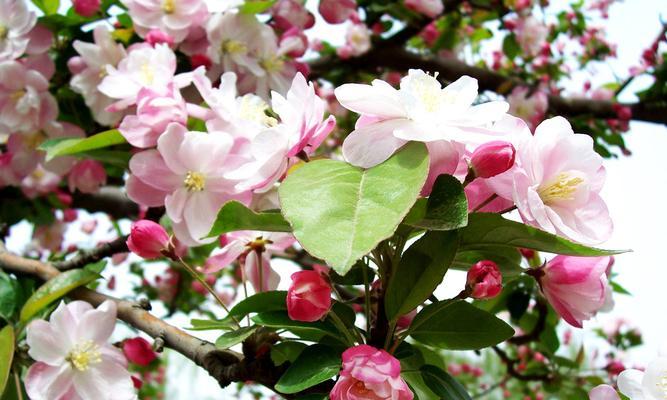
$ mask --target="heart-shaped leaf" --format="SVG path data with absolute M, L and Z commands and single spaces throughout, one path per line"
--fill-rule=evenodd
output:
M 295 236 L 302 246 L 312 255 L 326 261 L 339 275 L 344 275 L 356 261 L 374 249 L 379 242 L 391 236 L 415 202 L 428 174 L 428 153 L 423 143 L 414 142 L 408 144 L 386 161 L 372 168 L 365 170 L 340 161 L 332 160 L 319 160 L 307 163 L 288 176 L 279 188 L 280 200 L 283 214 L 291 225 Z

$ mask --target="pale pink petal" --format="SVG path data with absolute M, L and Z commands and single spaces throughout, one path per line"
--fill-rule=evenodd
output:
M 401 104 L 398 95 L 398 91 L 386 82 L 379 80 L 373 80 L 372 85 L 358 84 L 345 84 L 335 89 L 335 96 L 342 106 L 352 111 L 362 114 L 368 114 L 389 119 L 394 118 L 402 118 L 406 116 L 405 110 Z
M 43 320 L 35 320 L 28 325 L 27 330 L 27 343 L 29 347 L 28 353 L 30 357 L 37 361 L 43 362 L 50 365 L 55 366 L 63 363 L 69 349 L 52 328 L 51 324 Z
M 406 141 L 395 137 L 393 133 L 394 129 L 404 126 L 409 121 L 398 119 L 396 120 L 388 120 L 368 125 L 353 131 L 345 140 L 342 148 L 345 159 L 352 164 L 364 168 L 370 168 L 388 159 L 395 152 L 406 143 Z
M 634 369 L 626 369 L 618 375 L 617 385 L 621 393 L 633 400 L 651 400 L 650 398 L 645 396 L 642 386 L 642 382 L 644 377 L 644 372 Z
M 69 363 L 65 363 L 58 366 L 50 366 L 44 363 L 36 362 L 29 369 L 24 381 L 26 391 L 30 399 L 35 400 L 49 400 L 60 399 L 64 397 L 72 387 L 73 372 Z

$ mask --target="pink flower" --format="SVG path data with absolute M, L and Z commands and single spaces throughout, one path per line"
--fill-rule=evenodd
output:
M 495 262 L 488 260 L 483 260 L 476 263 L 468 270 L 466 286 L 471 292 L 470 297 L 477 299 L 489 299 L 498 295 L 502 289 L 502 276 L 498 267 Z
M 113 39 L 107 27 L 99 24 L 93 31 L 94 43 L 83 42 L 78 40 L 73 41 L 73 46 L 80 56 L 74 57 L 68 61 L 68 66 L 72 71 L 73 75 L 70 84 L 73 91 L 82 95 L 86 104 L 90 109 L 94 118 L 99 124 L 112 126 L 116 125 L 122 116 L 120 112 L 110 112 L 106 109 L 115 101 L 98 90 L 98 86 L 107 75 L 107 66 L 115 67 L 127 55 L 124 47 Z
M 399 361 L 384 350 L 380 350 L 368 345 L 359 345 L 348 349 L 342 354 L 343 366 L 340 376 L 330 394 L 331 400 L 359 400 L 363 399 L 412 400 L 414 395 L 400 376 L 401 368 Z
M 507 102 L 495 101 L 473 106 L 473 102 L 477 96 L 477 80 L 465 76 L 443 89 L 437 79 L 420 70 L 410 70 L 408 75 L 402 79 L 399 91 L 382 80 L 373 80 L 372 85 L 346 84 L 335 89 L 336 98 L 345 108 L 361 114 L 355 130 L 347 137 L 343 145 L 343 154 L 347 161 L 357 166 L 368 168 L 383 162 L 408 141 L 434 142 L 441 141 L 452 141 L 462 143 L 482 143 L 488 141 L 489 136 L 494 136 L 494 132 L 485 127 L 504 116 L 508 108 Z
M 247 160 L 231 152 L 234 142 L 230 136 L 220 132 L 216 133 L 188 132 L 184 126 L 172 122 L 158 140 L 157 150 L 148 150 L 135 154 L 130 161 L 130 170 L 132 174 L 126 184 L 128 195 L 136 203 L 150 207 L 154 206 L 165 205 L 167 214 L 173 223 L 174 233 L 179 240 L 188 246 L 192 246 L 212 241 L 203 239 L 210 230 L 220 207 L 227 201 L 234 199 L 248 201 L 249 194 L 239 192 L 236 188 L 237 181 L 227 178 Z
M 75 189 L 83 193 L 88 193 L 90 194 L 98 192 L 100 187 L 106 184 L 107 177 L 104 167 L 97 161 L 90 159 L 78 161 L 69 173 L 68 180 L 68 185 L 70 192 L 74 193 Z
M 124 340 L 122 346 L 123 352 L 128 361 L 141 366 L 148 366 L 151 362 L 157 358 L 157 355 L 148 341 L 141 337 L 136 337 Z
M 508 170 L 514 165 L 515 157 L 515 148 L 511 143 L 503 141 L 493 141 L 484 144 L 476 148 L 471 157 L 470 161 L 470 165 L 477 177 L 484 178 L 489 178 L 500 174 Z
M 54 253 L 61 250 L 66 226 L 62 221 L 56 220 L 53 224 L 36 226 L 33 232 L 33 239 L 37 244 L 39 248 L 48 250 Z
M 29 69 L 15 61 L 0 62 L 0 130 L 7 132 L 17 132 L 30 133 L 40 129 L 50 122 L 56 119 L 58 112 L 58 106 L 56 100 L 48 91 L 49 83 L 40 72 Z
M 546 41 L 549 33 L 549 28 L 536 18 L 531 15 L 526 18 L 519 20 L 515 31 L 519 45 L 528 56 L 535 56 L 539 54 L 542 47 Z
M 531 92 L 529 88 L 522 86 L 516 86 L 506 100 L 510 103 L 509 113 L 515 116 L 523 119 L 528 122 L 532 130 L 543 120 L 548 107 L 548 99 L 547 94 L 540 90 L 536 90 L 529 96 Z
M 615 389 L 609 385 L 604 384 L 594 387 L 589 393 L 589 400 L 620 400 L 620 397 Z
M 256 292 L 276 289 L 281 278 L 271 267 L 271 257 L 273 253 L 282 252 L 296 242 L 292 234 L 251 231 L 237 231 L 225 235 L 220 239 L 224 244 L 221 252 L 209 258 L 206 262 L 203 271 L 208 274 L 217 272 L 238 259 L 241 265 L 242 277 L 250 281 Z M 260 279 L 260 263 L 262 274 L 262 279 Z
M 405 5 L 409 8 L 415 11 L 425 15 L 430 18 L 435 18 L 439 15 L 444 11 L 444 6 L 442 0 L 405 0 Z
M 515 204 L 512 201 L 496 196 L 496 198 L 478 210 L 476 209 L 484 202 L 488 200 L 495 193 L 485 179 L 476 179 L 465 187 L 465 192 L 468 202 L 468 207 L 469 211 L 476 210 L 480 212 L 500 212 L 509 208 Z
M 186 105 L 179 90 L 175 88 L 173 83 L 169 83 L 166 95 L 162 94 L 151 89 L 147 88 L 141 88 L 137 97 L 137 106 L 136 115 L 129 115 L 124 117 L 118 129 L 130 144 L 136 147 L 147 148 L 156 146 L 159 136 L 165 132 L 167 126 L 173 122 L 184 125 L 187 123 L 188 115 L 186 109 Z
M 174 38 L 168 34 L 158 29 L 152 29 L 147 32 L 144 39 L 148 43 L 152 46 L 163 43 L 168 45 L 170 47 L 174 47 Z
M 166 231 L 161 225 L 149 220 L 140 220 L 132 223 L 131 232 L 126 242 L 130 251 L 146 259 L 152 259 L 162 257 L 171 247 L 169 236 Z
M 322 319 L 328 312 L 331 307 L 331 285 L 317 272 L 308 270 L 296 272 L 291 276 L 292 281 L 286 298 L 288 314 L 291 319 L 297 321 L 312 322 Z
M 210 17 L 206 28 L 209 45 L 207 54 L 213 62 L 222 64 L 224 71 L 233 71 L 240 67 L 255 75 L 260 75 L 262 72 L 256 50 L 262 40 L 271 40 L 271 36 L 275 35 L 270 27 L 259 22 L 254 15 L 227 12 L 214 14 Z
M 302 30 L 311 28 L 315 22 L 314 16 L 305 8 L 303 2 L 296 0 L 278 0 L 270 10 L 277 27 L 283 30 L 287 30 L 294 27 Z
M 105 301 L 96 309 L 86 302 L 75 301 L 68 304 L 62 302 L 51 316 L 49 322 L 37 319 L 27 327 L 27 342 L 30 348 L 28 354 L 37 362 L 30 367 L 25 378 L 25 385 L 29 398 L 35 400 L 72 399 L 109 399 L 126 400 L 137 399 L 130 375 L 126 368 L 127 362 L 119 350 L 107 343 L 114 329 L 116 321 L 116 304 L 112 301 Z
M 606 178 L 601 156 L 594 151 L 592 137 L 582 134 L 575 134 L 568 121 L 561 117 L 556 117 L 542 122 L 531 136 L 525 124 L 515 127 L 516 136 L 512 141 L 517 150 L 517 155 L 514 168 L 487 181 L 498 195 L 515 203 L 525 223 L 584 244 L 595 244 L 603 242 L 610 237 L 613 227 L 606 205 L 599 194 Z
M 411 324 L 417 314 L 417 309 L 413 309 L 412 311 L 407 314 L 400 316 L 398 320 L 396 325 L 397 329 L 407 329 Z
M 76 13 L 84 17 L 91 17 L 99 11 L 101 2 L 100 0 L 73 0 L 73 6 Z
M 610 261 L 610 257 L 578 257 L 558 255 L 547 263 L 543 268 L 534 270 L 534 274 L 537 278 L 543 293 L 555 310 L 566 322 L 575 327 L 581 328 L 583 321 L 592 318 L 604 305 L 609 292 L 606 271 Z
M 284 32 L 280 38 L 279 45 L 281 48 L 285 49 L 285 54 L 289 56 L 294 58 L 303 56 L 308 48 L 308 39 L 304 32 L 295 27 L 293 27 Z
M 184 40 L 187 36 L 191 27 L 195 27 L 204 23 L 208 15 L 206 4 L 203 0 L 122 0 L 122 3 L 127 7 L 134 24 L 134 27 L 138 34 L 143 37 L 152 29 L 157 29 L 169 35 L 178 43 Z
M 367 52 L 371 47 L 371 38 L 372 32 L 364 23 L 354 23 L 348 27 L 346 35 L 346 45 L 350 52 L 350 56 L 357 57 Z
M 325 21 L 331 24 L 339 24 L 346 21 L 356 14 L 357 7 L 356 0 L 320 0 L 318 8 L 319 13 L 321 14 Z
M 29 35 L 37 20 L 35 13 L 29 10 L 27 2 L 23 0 L 0 0 L 0 23 L 2 40 L 0 40 L 0 62 L 15 60 L 25 53 L 28 47 L 30 39 Z
M 99 91 L 111 98 L 119 100 L 106 110 L 111 111 L 120 111 L 131 105 L 135 104 L 139 93 L 142 88 L 147 88 L 159 93 L 166 94 L 170 83 L 174 82 L 174 76 L 176 69 L 176 56 L 167 44 L 160 44 L 153 47 L 146 43 L 142 43 L 133 48 L 127 56 L 119 62 L 117 68 L 111 65 L 106 66 L 106 76 L 98 86 Z M 175 82 L 177 88 L 186 84 Z

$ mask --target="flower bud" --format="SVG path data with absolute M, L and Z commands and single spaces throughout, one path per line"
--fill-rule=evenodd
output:
M 69 190 L 73 192 L 78 189 L 81 192 L 91 194 L 96 193 L 102 185 L 106 184 L 107 176 L 103 166 L 98 161 L 92 160 L 81 160 L 71 170 L 68 177 L 68 182 Z
M 331 288 L 328 282 L 317 272 L 308 270 L 304 270 L 295 273 L 291 275 L 292 282 L 287 294 L 287 308 L 289 317 L 293 320 L 297 321 L 312 322 L 320 319 L 327 314 L 331 306 Z
M 158 29 L 151 29 L 145 36 L 145 41 L 154 47 L 158 44 L 164 43 L 170 47 L 173 47 L 174 43 L 174 38 L 170 35 Z
M 442 0 L 405 0 L 405 5 L 409 8 L 430 18 L 434 18 L 441 14 L 444 10 L 444 6 Z
M 470 296 L 476 299 L 489 299 L 494 297 L 500 293 L 502 289 L 502 276 L 497 265 L 493 261 L 487 260 L 482 260 L 473 265 L 467 273 L 467 281 L 466 286 L 469 291 L 470 289 Z
M 470 164 L 476 176 L 482 178 L 489 178 L 500 174 L 510 169 L 514 164 L 516 151 L 511 143 L 502 141 L 492 141 L 479 146 L 473 153 L 470 160 Z
M 73 0 L 73 7 L 76 13 L 84 17 L 90 17 L 94 15 L 99 11 L 101 2 L 100 0 Z
M 169 237 L 165 229 L 160 225 L 154 222 L 147 220 L 140 220 L 133 223 L 131 228 L 131 232 L 126 243 L 129 249 L 134 253 L 146 259 L 151 259 L 161 257 L 164 251 L 168 251 L 170 247 L 170 242 Z
M 318 10 L 326 22 L 332 24 L 340 24 L 351 18 L 353 14 L 356 14 L 357 5 L 355 0 L 320 0 Z
M 122 350 L 129 362 L 142 366 L 147 366 L 158 357 L 148 341 L 140 337 L 135 338 L 127 339 L 123 342 Z

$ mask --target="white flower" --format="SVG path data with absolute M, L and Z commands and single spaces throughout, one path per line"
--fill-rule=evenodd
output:
M 36 15 L 28 9 L 26 1 L 22 0 L 0 0 L 0 61 L 8 61 L 16 59 L 25 52 L 30 40 L 29 33 L 36 23 Z
M 624 371 L 619 375 L 617 384 L 620 392 L 627 396 L 632 400 L 662 400 L 667 398 L 667 353 L 661 352 L 658 357 L 649 364 L 644 372 L 634 369 L 628 369 Z

